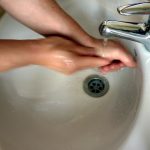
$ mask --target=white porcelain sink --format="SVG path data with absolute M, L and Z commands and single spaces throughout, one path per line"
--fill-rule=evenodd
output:
M 86 150 L 149 150 L 150 146 L 148 141 L 150 137 L 148 130 L 150 123 L 148 113 L 150 114 L 149 104 L 148 100 L 150 99 L 149 91 L 147 83 L 149 83 L 148 75 L 149 58 L 150 54 L 139 44 L 123 41 L 134 54 L 137 53 L 137 57 L 138 65 L 137 69 L 124 69 L 120 71 L 106 75 L 105 76 L 109 82 L 110 88 L 107 94 L 100 98 L 93 98 L 86 94 L 83 89 L 83 81 L 89 76 L 95 74 L 100 75 L 100 72 L 94 69 L 85 70 L 71 76 L 66 76 L 51 70 L 37 66 L 33 66 L 21 68 L 4 73 L 0 73 L 0 150 Z M 101 22 L 106 19 L 122 19 L 130 21 L 143 21 L 143 18 L 131 17 L 126 18 L 118 15 L 115 8 L 125 3 L 118 1 L 120 0 L 113 0 L 112 2 L 104 0 L 94 0 L 90 1 L 86 0 L 72 0 L 68 1 L 60 0 L 59 2 L 63 8 L 81 24 L 86 31 L 96 37 L 100 37 L 98 31 L 98 27 Z M 0 38 L 7 39 L 24 39 L 39 38 L 40 36 L 16 21 L 6 14 L 0 22 Z M 127 0 L 126 3 L 137 2 Z

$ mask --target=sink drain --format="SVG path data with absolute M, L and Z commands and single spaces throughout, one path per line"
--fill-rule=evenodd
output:
M 107 79 L 105 77 L 97 75 L 92 75 L 88 77 L 87 77 L 84 82 L 83 84 L 83 88 L 86 93 L 90 96 L 95 97 L 101 97 L 103 96 L 108 92 L 109 88 L 109 83 Z

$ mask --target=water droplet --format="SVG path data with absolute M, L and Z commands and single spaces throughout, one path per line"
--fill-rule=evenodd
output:
M 108 43 L 108 39 L 106 38 L 104 38 L 103 41 L 103 46 L 106 47 Z

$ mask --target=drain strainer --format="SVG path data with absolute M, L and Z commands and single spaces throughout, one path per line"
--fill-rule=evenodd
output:
M 86 93 L 90 96 L 95 97 L 101 97 L 103 96 L 108 92 L 109 88 L 109 83 L 107 79 L 105 77 L 97 75 L 92 75 L 88 77 L 87 77 L 84 82 L 83 84 L 83 88 Z

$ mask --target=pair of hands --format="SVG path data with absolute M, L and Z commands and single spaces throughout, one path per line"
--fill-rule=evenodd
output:
M 0 40 L 0 71 L 4 71 L 19 67 L 33 64 L 40 65 L 61 72 L 65 74 L 71 74 L 83 69 L 92 68 L 100 68 L 101 73 L 105 73 L 117 70 L 123 67 L 135 67 L 136 63 L 132 57 L 128 52 L 120 43 L 112 41 L 108 41 L 106 45 L 103 40 L 94 39 L 88 42 L 89 47 L 82 44 L 80 44 L 74 40 L 69 39 L 65 37 L 59 36 L 50 36 L 44 39 L 28 40 Z
M 39 48 L 40 50 L 37 61 L 33 63 L 40 65 L 56 70 L 65 74 L 71 74 L 77 71 L 84 69 L 91 68 L 95 68 L 95 67 L 99 68 L 102 73 L 105 73 L 121 69 L 123 67 L 133 67 L 137 66 L 133 58 L 127 50 L 118 42 L 112 41 L 110 40 L 105 44 L 103 40 L 93 39 L 94 40 L 90 43 L 91 47 L 87 47 L 80 44 L 72 40 L 59 36 L 52 36 L 50 37 L 45 39 L 41 39 L 39 44 L 41 48 Z
M 39 33 L 43 35 L 47 35 L 47 38 L 43 39 L 22 41 L 16 41 L 10 40 L 6 41 L 0 40 L 0 71 L 11 69 L 25 65 L 35 64 L 40 65 L 56 70 L 65 74 L 71 74 L 77 71 L 84 69 L 96 67 L 100 68 L 101 72 L 104 73 L 117 70 L 123 67 L 135 67 L 136 63 L 132 57 L 126 49 L 118 42 L 108 41 L 107 44 L 103 43 L 103 40 L 99 40 L 92 37 L 85 32 L 77 22 L 73 19 L 57 4 L 55 0 L 19 0 L 13 0 L 13 3 L 10 3 L 10 0 L 1 0 L 0 4 L 4 9 L 18 20 L 32 29 Z M 58 36 L 51 36 L 56 35 Z

